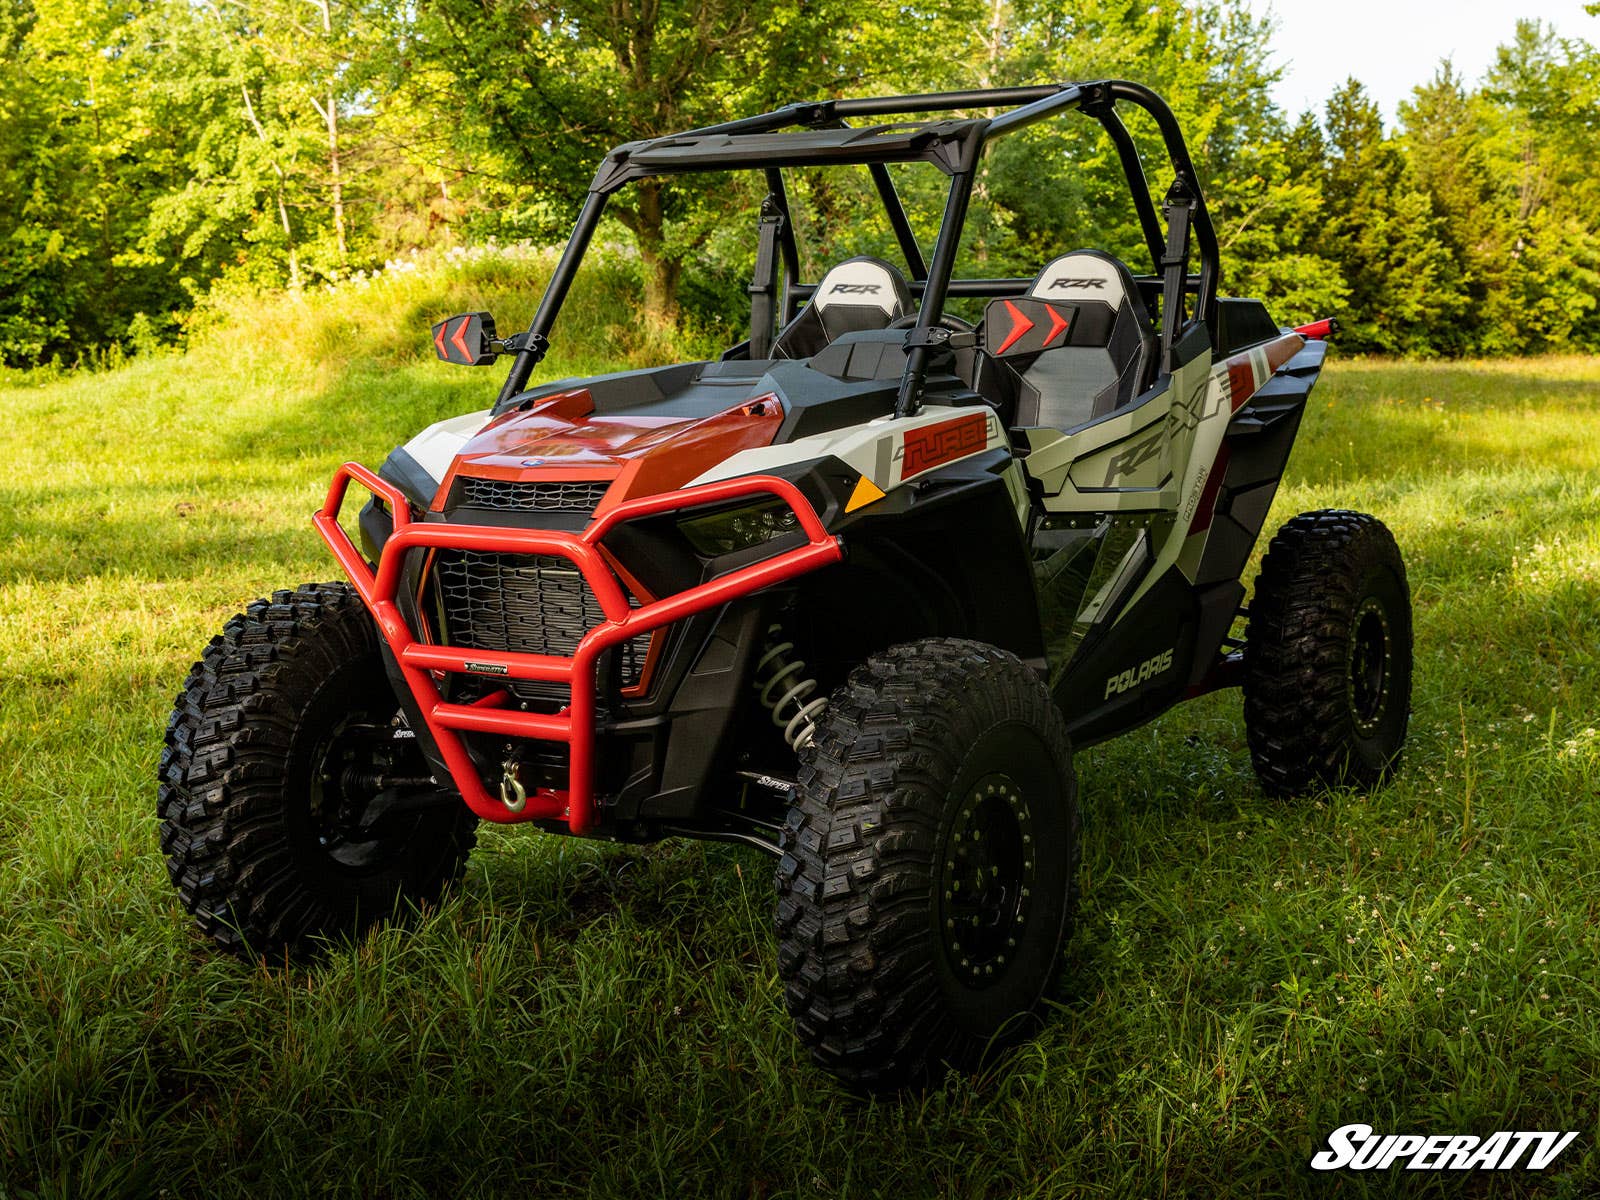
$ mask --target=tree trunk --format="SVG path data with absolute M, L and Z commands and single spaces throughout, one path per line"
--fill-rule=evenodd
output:
M 658 180 L 650 179 L 639 183 L 637 208 L 623 219 L 633 230 L 638 241 L 644 274 L 644 298 L 646 319 L 658 329 L 674 326 L 678 316 L 677 291 L 682 265 L 665 247 L 662 185 Z
M 290 275 L 290 287 L 297 292 L 301 285 L 297 251 L 284 197 L 285 173 L 275 156 L 270 162 L 278 180 L 276 200 L 281 224 L 285 237 Z M 269 141 L 265 131 L 257 117 L 247 86 L 241 81 L 241 93 L 246 114 L 259 139 L 264 143 Z
M 346 228 L 342 189 L 341 166 L 338 135 L 337 99 L 331 88 L 327 99 L 326 120 L 330 160 L 332 212 L 336 235 L 337 252 L 342 265 L 347 255 Z
M 318 105 L 313 95 L 311 104 L 319 110 L 324 119 L 327 133 L 329 154 L 331 206 L 336 236 L 337 254 L 342 265 L 347 256 L 347 246 L 338 132 L 337 95 L 335 88 L 329 85 L 325 109 Z M 321 14 L 324 35 L 332 50 L 331 0 L 313 0 Z
M 281 181 L 276 198 L 281 225 L 286 239 L 291 290 L 298 291 L 301 286 L 297 249 L 294 240 L 289 217 L 282 193 Z

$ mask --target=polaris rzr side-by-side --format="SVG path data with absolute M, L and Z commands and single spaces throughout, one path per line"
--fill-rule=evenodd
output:
M 191 670 L 170 721 L 160 768 L 161 839 L 173 883 L 203 930 L 224 947 L 257 956 L 300 951 L 435 896 L 461 872 L 480 819 L 630 843 L 677 836 L 743 841 L 775 856 L 778 966 L 797 1032 L 819 1063 L 857 1087 L 884 1086 L 973 1062 L 1029 1028 L 1064 953 L 1080 850 L 1073 752 L 1149 721 L 1184 698 L 1240 685 L 1251 756 L 1266 791 L 1287 794 L 1321 784 L 1375 785 L 1396 764 L 1408 726 L 1412 628 L 1405 570 L 1393 537 L 1374 517 L 1339 509 L 1295 516 L 1272 537 L 1246 615 L 1241 577 L 1284 469 L 1333 322 L 1280 329 L 1260 301 L 1218 298 L 1219 245 L 1173 113 L 1141 84 L 1098 82 L 813 103 L 617 148 L 605 157 L 528 331 L 501 340 L 486 312 L 454 316 L 433 327 L 439 357 L 468 365 L 514 357 L 493 407 L 432 425 L 393 452 L 379 470 L 344 464 L 313 521 L 349 580 L 277 592 L 230 620 Z M 641 179 L 735 169 L 762 173 L 749 336 L 718 359 L 531 383 L 609 197 Z M 1013 131 L 1075 112 L 1100 123 L 1124 170 L 1152 269 L 1137 275 L 1110 253 L 1061 245 L 1031 278 L 951 278 L 984 149 Z M 856 255 L 804 283 L 790 201 L 795 169 L 866 168 L 903 262 Z M 926 260 L 888 167 L 920 162 L 948 178 L 943 220 Z M 1164 143 L 1160 212 L 1118 105 L 1145 110 Z M 339 519 L 351 483 L 369 494 L 352 539 Z M 969 301 L 975 324 L 946 310 Z

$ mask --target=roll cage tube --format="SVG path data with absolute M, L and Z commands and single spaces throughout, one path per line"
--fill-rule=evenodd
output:
M 764 170 L 770 195 L 787 218 L 788 206 L 780 168 L 788 166 L 866 165 L 921 299 L 916 325 L 907 334 L 907 363 L 896 405 L 897 417 L 919 409 L 930 359 L 950 335 L 939 323 L 949 295 L 1023 295 L 1029 280 L 951 280 L 979 158 L 986 145 L 1021 128 L 1076 110 L 1096 119 L 1110 137 L 1125 175 L 1161 289 L 1161 369 L 1172 370 L 1177 344 L 1199 320 L 1214 328 L 1219 270 L 1218 244 L 1192 160 L 1174 113 L 1153 90 L 1128 80 L 1103 81 L 798 103 L 769 112 L 618 147 L 603 159 L 528 330 L 511 341 L 517 353 L 499 396 L 502 402 L 524 390 L 533 369 L 548 351 L 550 332 L 610 196 L 631 181 L 664 175 L 736 168 Z M 925 264 L 886 165 L 930 161 L 951 178 L 945 210 L 931 260 Z M 1141 108 L 1154 119 L 1174 175 L 1164 200 L 1165 230 L 1156 211 L 1137 148 L 1115 109 L 1119 101 Z M 786 320 L 815 289 L 798 281 L 798 253 L 791 220 L 784 220 L 779 250 L 784 269 L 782 310 Z M 849 126 L 849 118 L 904 116 L 1010 106 L 996 117 Z M 1199 275 L 1188 273 L 1191 236 L 1198 250 Z M 1192 315 L 1186 297 L 1191 290 L 1197 295 Z

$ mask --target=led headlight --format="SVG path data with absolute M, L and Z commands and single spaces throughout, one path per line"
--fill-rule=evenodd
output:
M 798 516 L 782 502 L 765 501 L 760 503 L 680 521 L 680 529 L 698 552 L 711 556 L 722 555 L 745 549 L 782 536 L 799 528 Z

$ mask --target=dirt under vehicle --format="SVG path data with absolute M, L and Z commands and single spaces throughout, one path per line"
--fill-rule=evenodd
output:
M 1219 247 L 1180 128 L 1163 100 L 1134 82 L 1098 82 L 813 103 L 617 148 L 604 159 L 528 331 L 501 340 L 486 313 L 458 314 L 433 327 L 438 356 L 469 365 L 514 358 L 493 407 L 428 427 L 373 470 L 346 463 L 313 520 L 350 582 L 307 585 L 253 603 L 210 642 L 179 695 L 160 768 L 161 839 L 173 882 L 202 929 L 224 947 L 259 956 L 303 949 L 435 896 L 462 871 L 479 819 L 628 842 L 682 836 L 743 841 L 775 856 L 778 967 L 797 1032 L 818 1062 L 856 1087 L 887 1086 L 970 1063 L 1029 1028 L 1064 955 L 1080 841 L 1073 754 L 1215 688 L 1242 686 L 1250 753 L 1268 792 L 1378 782 L 1397 762 L 1408 725 L 1412 627 L 1404 566 L 1392 536 L 1374 517 L 1337 509 L 1295 516 L 1271 540 L 1240 637 L 1245 568 L 1284 469 L 1332 323 L 1281 329 L 1258 300 L 1218 298 Z M 716 360 L 530 383 L 610 195 L 645 178 L 733 170 L 762 173 L 749 337 Z M 1110 253 L 1064 247 L 1030 278 L 951 278 L 985 146 L 1026 126 L 1076 113 L 1099 123 L 1123 167 L 1152 271 L 1137 275 Z M 867 169 L 904 263 L 855 256 L 803 283 L 786 171 L 839 166 Z M 929 163 L 949 180 L 941 227 L 925 260 L 888 167 Z M 1160 212 L 1119 105 L 1147 113 L 1164 145 Z M 354 538 L 338 521 L 350 483 L 369 493 Z M 972 301 L 975 323 L 946 311 L 955 300 Z

